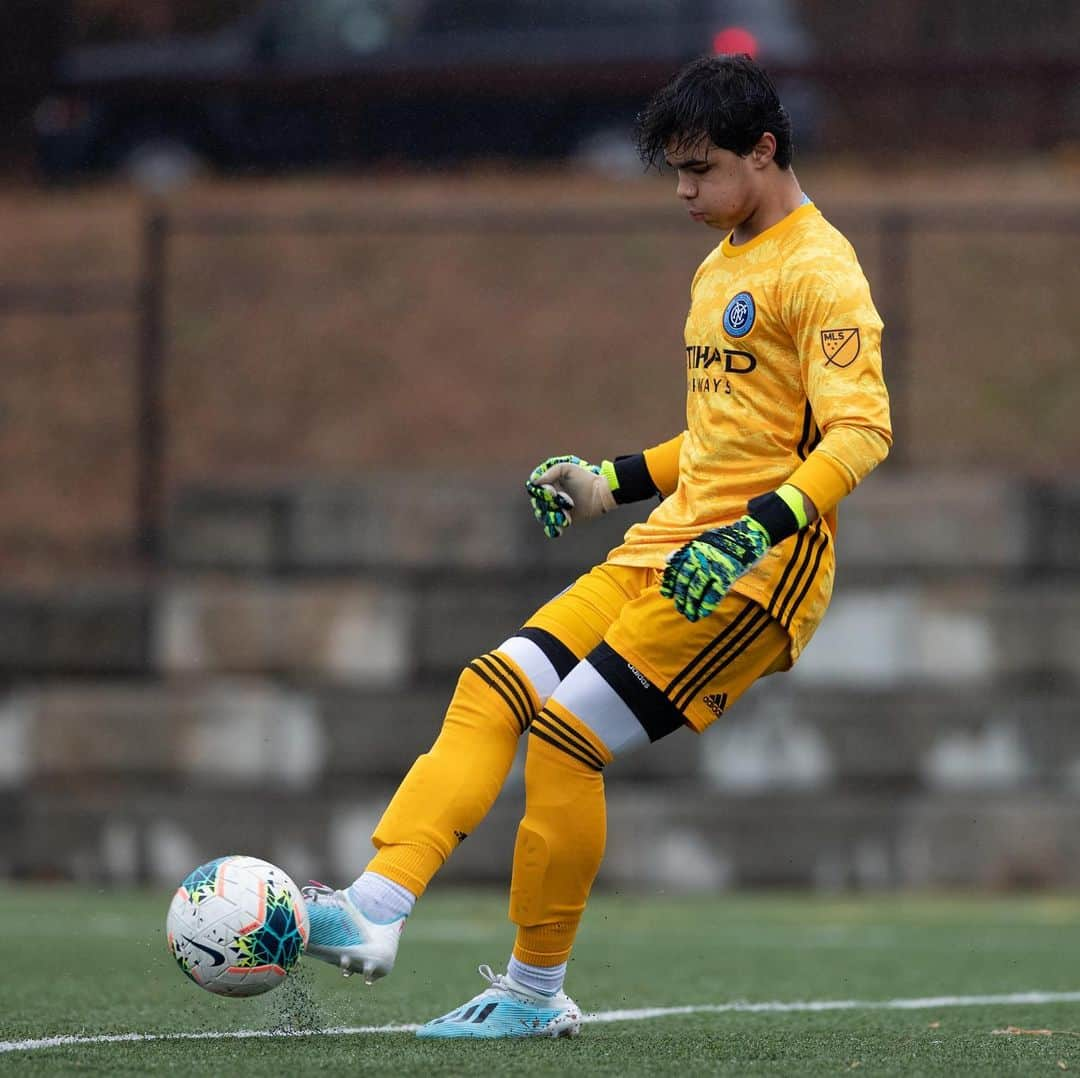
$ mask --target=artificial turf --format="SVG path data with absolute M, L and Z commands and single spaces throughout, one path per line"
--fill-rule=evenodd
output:
M 225 1073 L 231 1075 L 376 1072 L 398 1075 L 836 1075 L 1033 1075 L 1080 1071 L 1080 1001 L 902 1004 L 895 1001 L 1080 991 L 1080 899 L 1071 897 L 822 897 L 784 894 L 707 898 L 597 895 L 590 904 L 566 988 L 588 1012 L 752 1002 L 824 1005 L 844 1000 L 888 1005 L 840 1009 L 726 1010 L 590 1023 L 575 1041 L 419 1042 L 409 1032 L 325 1033 L 334 1028 L 422 1022 L 457 1005 L 484 987 L 474 968 L 480 962 L 503 966 L 513 937 L 500 894 L 436 890 L 419 905 L 406 932 L 395 974 L 372 988 L 308 959 L 281 989 L 251 1000 L 220 999 L 202 991 L 182 976 L 163 946 L 163 922 L 169 894 L 37 886 L 0 888 L 0 1072 L 19 1074 Z M 27 1046 L 24 1042 L 65 1034 L 88 1038 L 127 1033 L 162 1035 L 162 1039 Z M 176 1040 L 176 1034 L 277 1030 L 276 1036 Z

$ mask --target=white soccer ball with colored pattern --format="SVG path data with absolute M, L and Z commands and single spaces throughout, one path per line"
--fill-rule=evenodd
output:
M 196 868 L 179 886 L 169 907 L 166 923 L 167 945 L 183 972 L 194 982 L 213 993 L 230 996 L 249 996 L 263 993 L 281 984 L 298 962 L 306 946 L 309 933 L 308 911 L 299 889 L 283 870 L 259 858 L 238 855 L 219 858 Z

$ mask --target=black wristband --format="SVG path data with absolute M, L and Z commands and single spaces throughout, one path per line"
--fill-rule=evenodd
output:
M 618 486 L 613 492 L 614 499 L 617 504 L 628 504 L 656 496 L 659 492 L 646 466 L 644 453 L 617 456 L 613 463 Z
M 774 545 L 795 534 L 801 529 L 794 512 L 778 494 L 773 491 L 750 500 L 747 506 L 748 514 L 765 529 Z

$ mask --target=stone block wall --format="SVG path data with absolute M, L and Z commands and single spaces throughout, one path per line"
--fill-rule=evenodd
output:
M 636 513 L 615 514 L 553 542 L 542 539 L 517 489 L 414 475 L 347 484 L 186 491 L 172 508 L 167 572 L 141 588 L 98 579 L 57 593 L 0 593 L 0 875 L 174 884 L 194 863 L 231 850 L 267 855 L 301 878 L 348 879 L 367 859 L 369 834 L 397 780 L 431 741 L 462 663 L 508 636 L 528 613 L 614 546 Z M 794 672 L 765 680 L 703 738 L 683 732 L 615 763 L 608 771 L 609 847 L 600 882 L 606 885 L 702 889 L 741 886 L 881 887 L 1066 885 L 1080 883 L 1080 584 L 1078 491 L 1002 479 L 893 474 L 886 470 L 853 496 L 841 514 L 839 583 L 829 616 Z M 522 799 L 519 761 L 499 804 L 446 868 L 451 880 L 505 880 Z

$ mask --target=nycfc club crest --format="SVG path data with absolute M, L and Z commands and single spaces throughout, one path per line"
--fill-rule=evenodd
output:
M 725 309 L 723 317 L 723 328 L 728 336 L 734 338 L 741 338 L 748 334 L 753 326 L 756 315 L 756 307 L 752 295 L 748 292 L 740 292 L 731 299 Z

